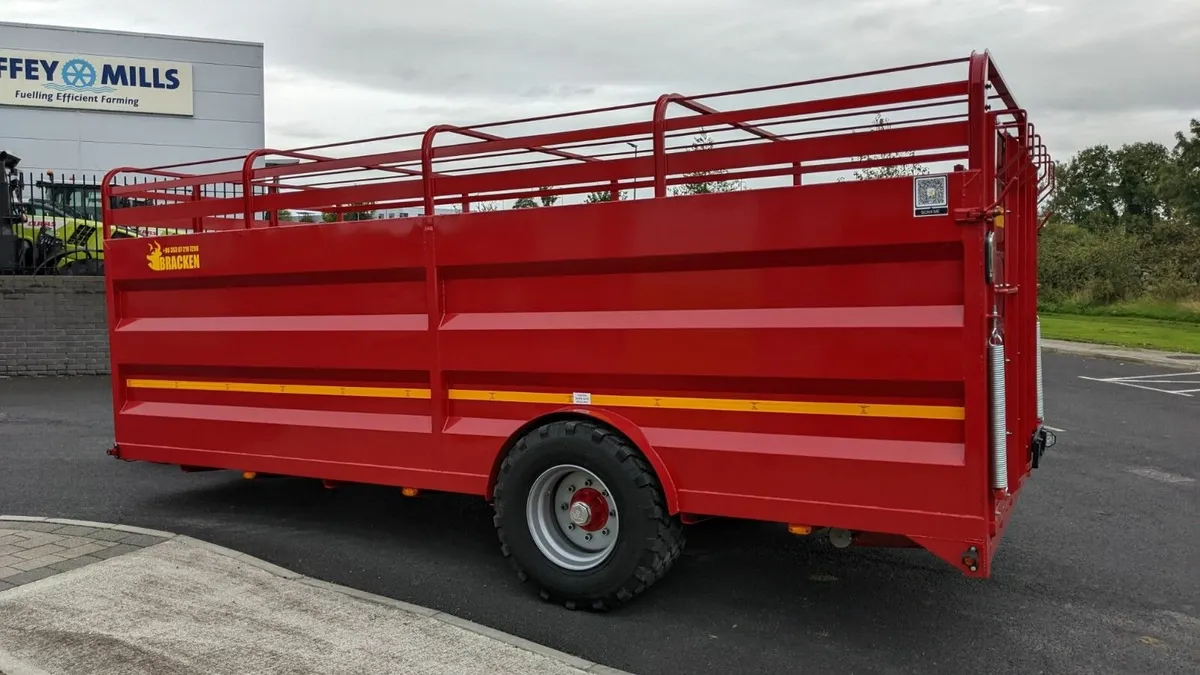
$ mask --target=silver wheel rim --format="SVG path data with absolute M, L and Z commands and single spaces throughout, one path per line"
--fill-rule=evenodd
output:
M 545 557 L 559 567 L 573 571 L 586 571 L 599 566 L 610 556 L 618 540 L 619 526 L 619 512 L 608 488 L 594 473 L 575 465 L 559 465 L 546 470 L 534 482 L 528 494 L 526 512 L 528 528 L 535 544 Z

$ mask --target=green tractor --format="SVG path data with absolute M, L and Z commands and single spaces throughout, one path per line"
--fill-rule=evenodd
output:
M 54 181 L 54 171 L 46 171 L 50 180 L 38 180 L 33 185 L 41 196 L 41 200 L 56 211 L 71 214 L 75 217 L 92 221 L 102 221 L 102 201 L 101 190 L 99 184 Z M 113 197 L 114 207 L 118 206 L 118 199 Z
M 23 200 L 24 188 L 23 177 L 15 171 L 21 159 L 0 150 L 0 177 L 6 187 L 0 206 L 0 273 L 103 276 L 103 229 L 101 217 L 99 186 L 37 182 L 40 198 Z M 110 236 L 115 238 L 136 237 L 138 232 L 128 228 L 115 228 Z

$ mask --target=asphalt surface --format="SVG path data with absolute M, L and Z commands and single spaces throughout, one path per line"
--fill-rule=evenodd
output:
M 545 604 L 517 581 L 497 549 L 486 503 L 443 494 L 404 499 L 393 489 L 354 487 L 330 491 L 311 481 L 280 479 L 245 481 L 230 473 L 185 474 L 172 467 L 120 462 L 104 455 L 112 440 L 107 379 L 0 380 L 0 513 L 51 516 L 123 523 L 181 532 L 254 555 L 304 574 L 444 611 L 595 661 L 643 675 L 730 673 L 906 673 L 961 672 L 1080 673 L 1200 673 L 1200 394 L 1190 397 L 1083 379 L 1162 373 L 1162 368 L 1047 353 L 1045 360 L 1048 423 L 1064 430 L 1022 494 L 989 581 L 967 580 L 922 550 L 835 550 L 817 539 L 792 537 L 776 526 L 715 521 L 693 528 L 682 563 L 649 594 L 620 612 L 598 615 Z

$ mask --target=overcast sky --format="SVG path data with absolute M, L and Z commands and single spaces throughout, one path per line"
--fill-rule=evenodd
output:
M 438 122 L 469 123 L 651 99 L 667 91 L 695 93 L 823 76 L 968 54 L 973 49 L 990 49 L 1017 96 L 1060 160 L 1090 144 L 1157 140 L 1171 145 L 1172 134 L 1200 115 L 1200 0 L 203 0 L 2 0 L 4 20 L 257 41 L 265 43 L 268 144 L 287 147 L 421 129 Z

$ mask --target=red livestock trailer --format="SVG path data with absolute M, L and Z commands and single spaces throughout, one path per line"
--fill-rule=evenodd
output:
M 922 546 L 967 576 L 986 577 L 1018 493 L 1049 443 L 1042 420 L 1036 269 L 1039 205 L 1052 188 L 1052 164 L 1032 126 L 986 52 L 960 59 L 702 96 L 665 95 L 651 102 L 468 127 L 442 125 L 417 133 L 288 151 L 264 150 L 203 165 L 114 170 L 104 181 L 105 226 L 190 228 L 193 233 L 105 241 L 116 444 L 110 452 L 120 459 L 357 483 L 478 495 L 493 502 L 502 552 L 544 596 L 574 607 L 605 609 L 633 599 L 669 570 L 684 546 L 684 526 L 708 516 L 778 522 L 797 534 L 826 531 L 835 544 Z M 334 214 L 333 222 L 299 225 L 279 216 L 290 208 Z M 362 212 L 415 206 L 428 216 L 365 219 Z M 150 200 L 149 205 L 109 210 L 110 196 Z

